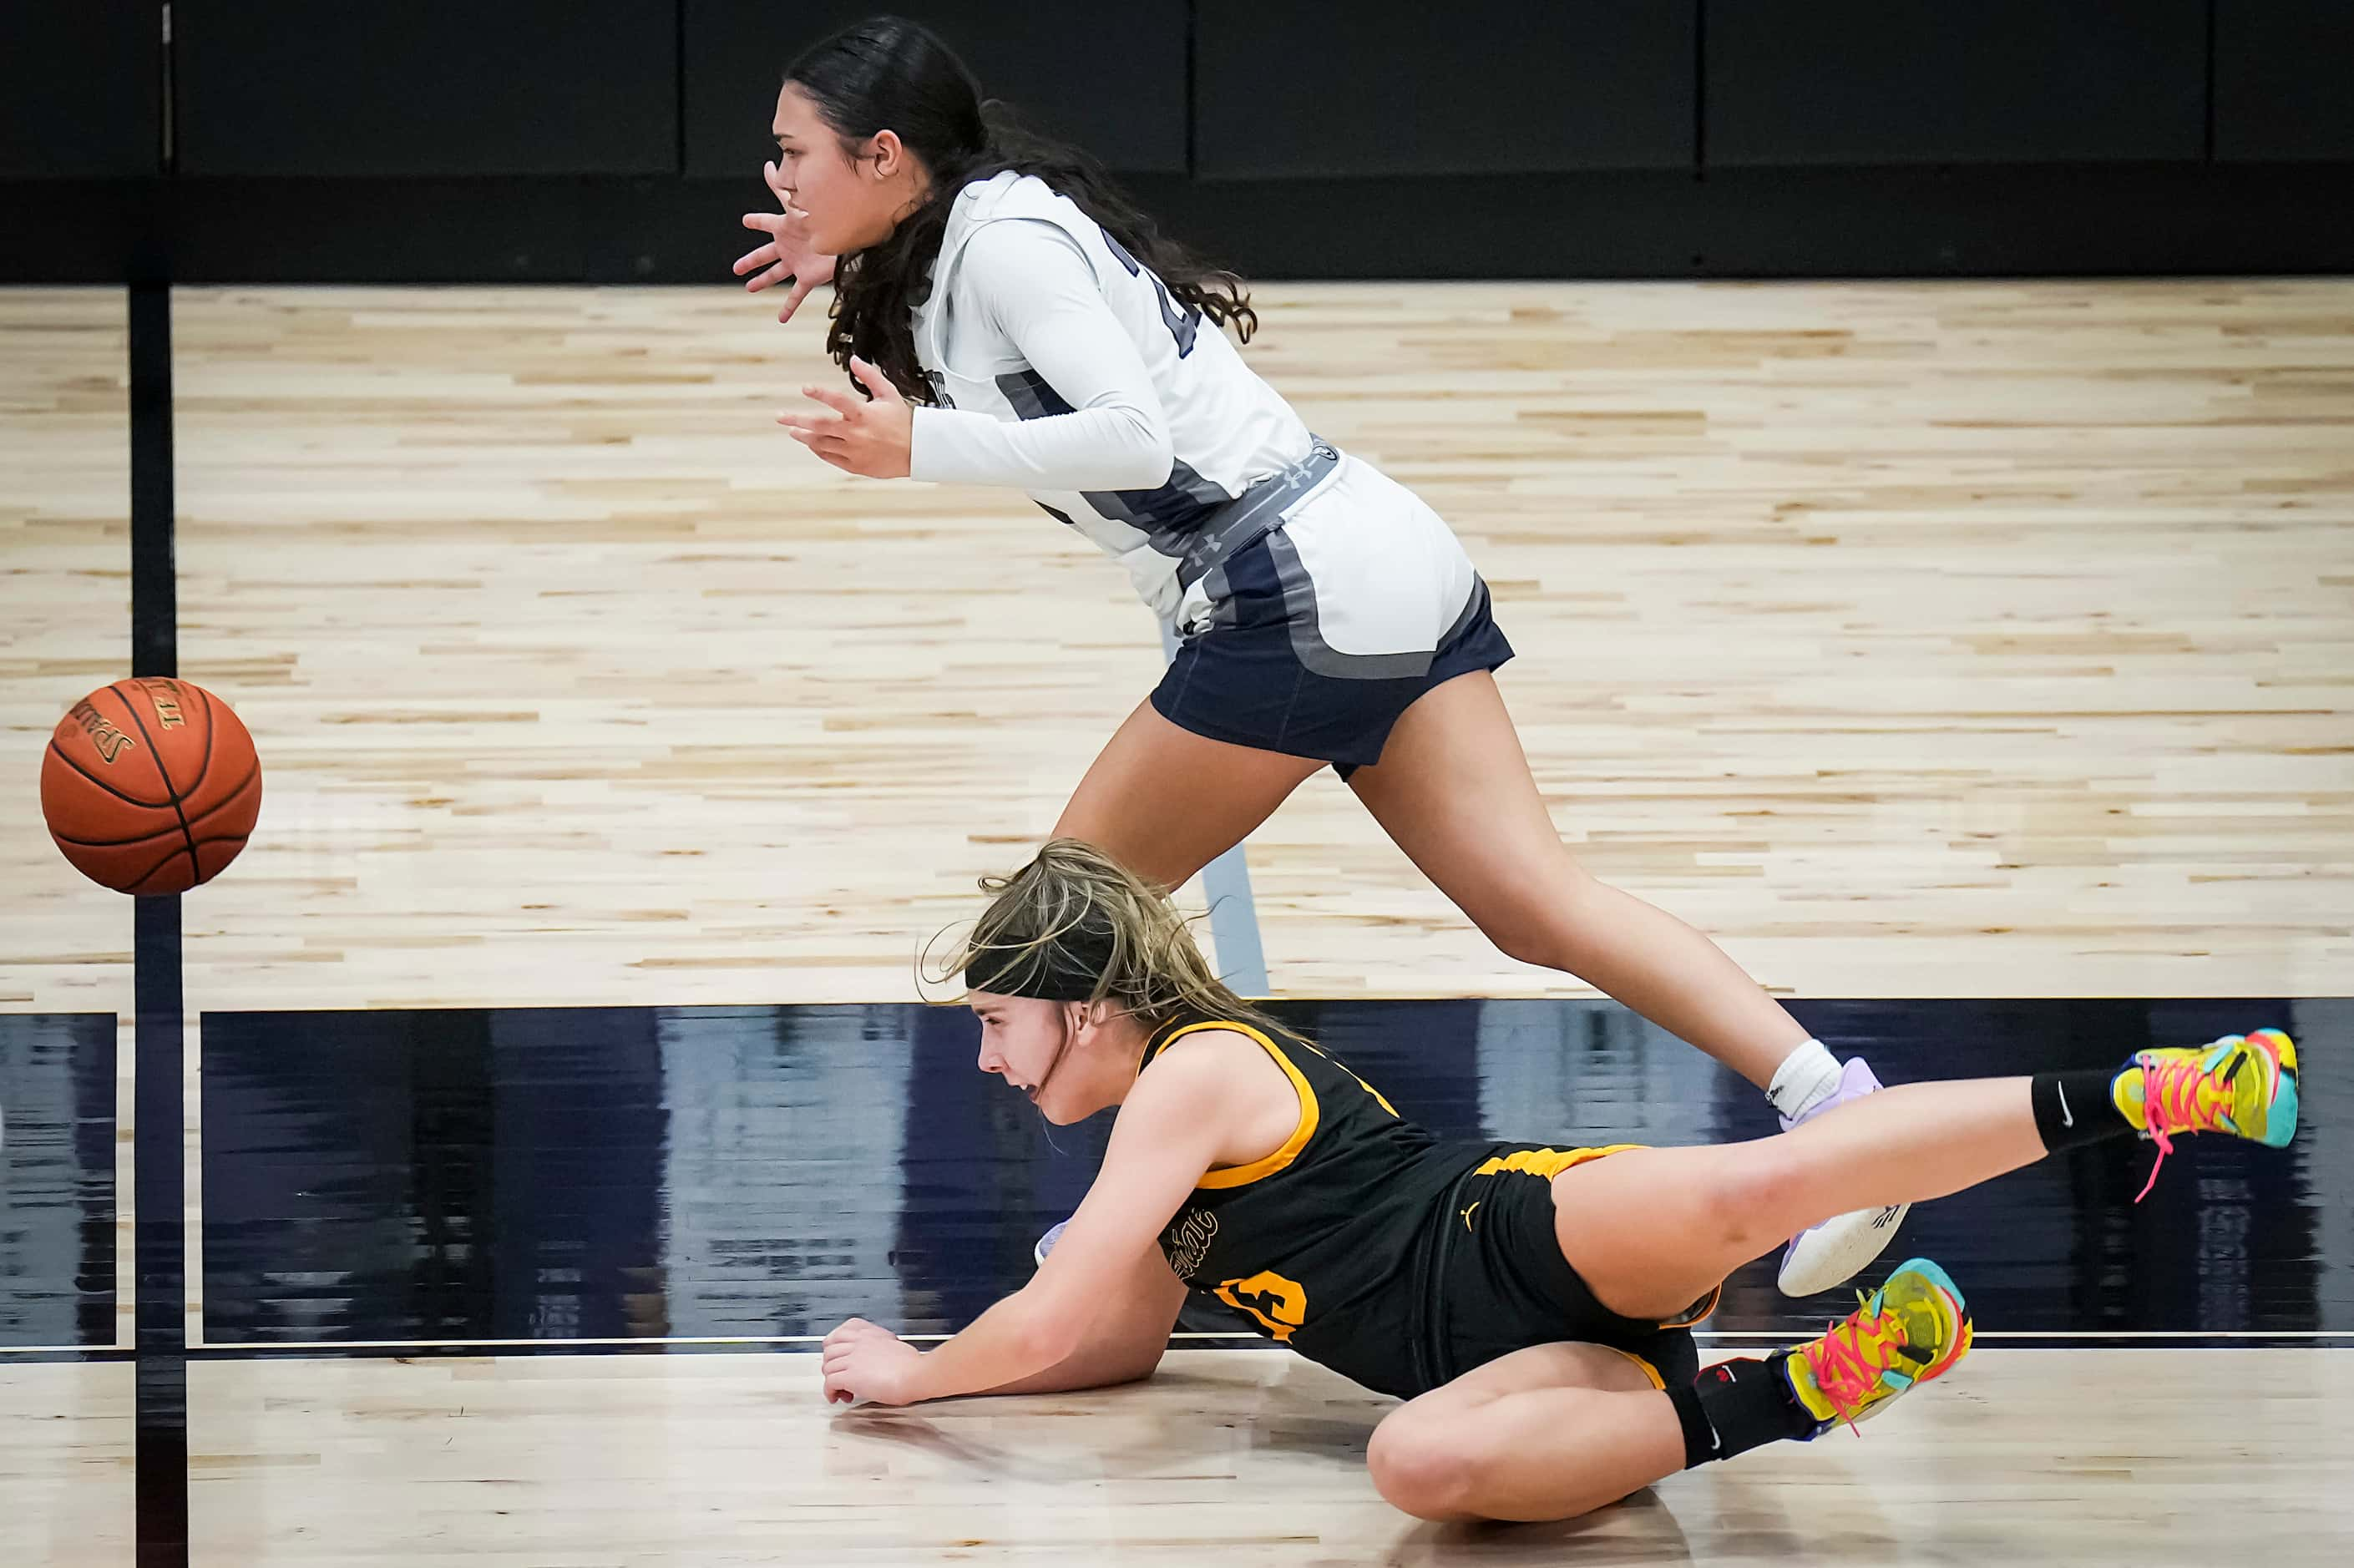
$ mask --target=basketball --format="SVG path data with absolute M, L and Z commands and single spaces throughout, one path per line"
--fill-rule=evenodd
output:
M 39 789 L 44 817 L 52 837 L 69 862 L 90 879 L 121 893 L 146 895 L 175 895 L 209 881 L 238 857 L 255 824 L 261 798 L 260 769 L 250 735 L 224 701 L 193 683 L 171 678 L 143 677 L 116 682 L 79 701 L 58 725 L 44 758 Z

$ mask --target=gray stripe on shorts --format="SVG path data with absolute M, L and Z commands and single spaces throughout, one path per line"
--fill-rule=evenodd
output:
M 1267 536 L 1268 553 L 1283 591 L 1293 649 L 1302 666 L 1318 675 L 1341 680 L 1380 680 L 1417 678 L 1426 674 L 1438 649 L 1363 655 L 1340 652 L 1322 638 L 1314 583 L 1292 540 L 1279 530 Z M 1469 608 L 1457 619 L 1458 630 Z M 1476 590 L 1469 602 L 1477 604 Z

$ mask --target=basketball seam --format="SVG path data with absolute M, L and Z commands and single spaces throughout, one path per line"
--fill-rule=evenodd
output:
M 173 825 L 168 825 L 150 832 L 121 840 L 95 841 L 73 837 L 58 832 L 53 827 L 50 831 L 52 838 L 58 843 L 81 848 L 109 848 L 130 847 L 175 832 L 185 832 L 185 829 Z
M 184 827 L 166 826 L 152 832 L 120 840 L 96 841 L 61 833 L 51 828 L 51 835 L 58 843 L 81 848 L 108 848 L 131 847 L 177 831 L 192 833 L 193 823 Z M 205 821 L 238 803 L 238 798 L 260 775 L 258 760 L 256 766 L 228 791 L 220 802 L 199 815 L 194 821 Z M 226 841 L 224 837 L 217 836 L 194 840 L 197 845 Z M 139 804 L 150 810 L 155 809 L 143 802 L 130 801 L 126 803 Z M 59 752 L 60 758 L 71 766 L 71 758 Z M 249 839 L 249 834 L 231 836 Z
M 188 830 L 186 815 L 181 805 L 181 794 L 170 775 L 164 756 L 133 705 L 116 684 L 107 688 L 118 700 L 141 733 L 153 753 L 159 776 L 164 783 L 173 810 L 179 822 L 193 874 L 201 874 L 201 865 L 196 855 L 194 836 Z
M 187 853 L 194 866 L 195 859 L 192 852 L 175 848 L 120 891 L 135 894 L 135 890 L 149 881 L 184 853 Z
M 53 737 L 49 748 L 70 768 L 88 781 L 121 800 L 146 810 L 156 810 L 171 802 L 150 802 L 133 796 L 83 768 Z M 167 797 L 169 793 L 168 779 L 166 779 Z M 159 778 L 163 776 L 159 765 Z
M 200 813 L 193 821 L 199 821 L 207 820 L 230 805 L 235 804 L 244 790 L 259 779 L 260 766 L 257 758 L 254 768 L 232 788 L 226 792 L 218 803 Z
M 195 692 L 203 702 L 207 719 L 205 768 L 207 774 L 216 737 L 219 732 L 219 717 L 209 694 L 203 687 L 183 683 L 185 689 Z M 238 801 L 246 789 L 259 781 L 260 768 L 257 754 L 253 767 L 224 797 L 221 803 L 200 816 L 199 821 L 208 818 Z M 207 844 L 249 842 L 251 832 L 235 835 L 217 835 L 200 840 L 195 839 L 191 829 L 191 858 L 198 873 L 202 874 L 201 859 L 193 853 Z
M 191 686 L 175 680 L 174 684 L 184 691 L 194 691 L 204 698 L 207 722 L 205 751 L 197 781 L 199 785 L 209 773 L 209 766 L 214 748 L 215 737 L 217 732 L 217 716 L 213 711 L 209 697 L 201 687 Z M 256 770 L 259 767 L 257 755 Z M 244 788 L 241 782 L 238 789 Z

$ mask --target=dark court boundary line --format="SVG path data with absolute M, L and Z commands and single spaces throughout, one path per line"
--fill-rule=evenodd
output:
M 135 1540 L 138 1568 L 187 1568 L 188 1551 L 186 1298 L 184 1011 L 180 899 L 175 895 L 134 899 L 133 1272 L 135 1300 Z M 134 676 L 176 676 L 176 604 L 170 285 L 160 279 L 134 281 L 129 291 L 131 637 Z
M 819 1347 L 822 1335 L 792 1336 L 505 1340 L 477 1339 L 358 1341 L 292 1341 L 188 1346 L 181 1352 L 183 1362 L 291 1359 L 354 1360 L 461 1357 L 530 1357 L 578 1355 L 808 1354 Z M 2354 1348 L 2354 1330 L 2074 1330 L 2026 1329 L 1978 1330 L 1977 1342 L 2015 1349 Z M 109 1363 L 133 1361 L 137 1352 L 106 1348 L 0 1347 L 0 1366 L 56 1362 Z M 1808 1336 L 1802 1328 L 1783 1330 L 1697 1330 L 1696 1340 L 1730 1350 L 1792 1344 Z M 1170 1350 L 1285 1351 L 1256 1336 L 1183 1332 L 1171 1336 Z M 936 1333 L 904 1336 L 912 1343 L 938 1343 L 949 1336 Z

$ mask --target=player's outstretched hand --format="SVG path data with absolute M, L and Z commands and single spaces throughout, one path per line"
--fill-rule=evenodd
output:
M 887 1330 L 854 1317 L 825 1336 L 822 1353 L 825 1398 L 829 1404 L 847 1404 L 859 1400 L 893 1406 L 917 1402 L 918 1395 L 915 1382 L 922 1352 Z
M 776 421 L 828 463 L 854 474 L 877 478 L 907 477 L 910 471 L 912 408 L 897 390 L 870 362 L 854 355 L 849 364 L 854 376 L 871 396 L 866 400 L 832 388 L 804 386 L 803 395 L 831 409 L 832 414 L 780 414 Z
M 746 285 L 748 291 L 758 291 L 779 283 L 790 285 L 777 320 L 787 323 L 808 294 L 834 278 L 835 258 L 811 249 L 803 215 L 792 207 L 775 161 L 763 164 L 763 178 L 779 201 L 779 213 L 745 213 L 743 227 L 769 235 L 769 241 L 737 260 L 732 270 L 738 277 L 753 271 Z

